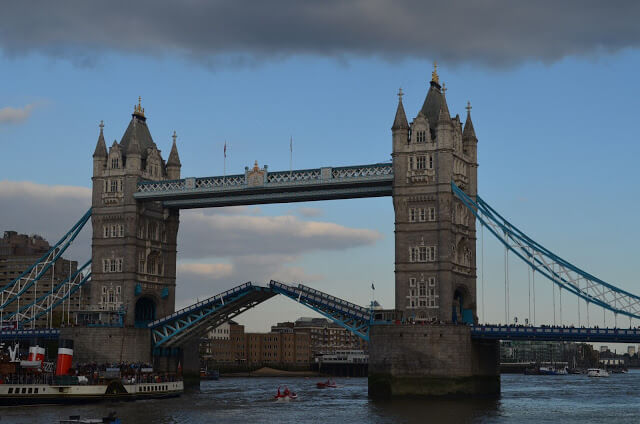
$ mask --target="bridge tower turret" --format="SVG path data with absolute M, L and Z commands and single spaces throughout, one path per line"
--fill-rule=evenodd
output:
M 459 116 L 451 118 L 446 100 L 444 83 L 441 85 L 435 68 L 424 104 L 411 124 L 407 124 L 401 98 L 392 129 L 394 178 L 393 197 L 395 216 L 395 278 L 396 308 L 407 318 L 448 322 L 474 322 L 476 313 L 475 219 L 453 194 L 450 185 L 453 181 L 474 197 L 477 189 L 477 140 L 469 116 L 464 138 Z
M 101 124 L 100 134 L 94 155 L 94 166 L 92 208 L 92 280 L 88 302 L 90 308 L 101 314 L 100 321 L 118 321 L 118 311 L 124 311 L 125 326 L 143 325 L 150 320 L 173 313 L 175 306 L 176 244 L 179 220 L 178 211 L 163 208 L 161 202 L 138 202 L 133 197 L 139 181 L 160 181 L 179 177 L 179 163 L 175 141 L 169 163 L 165 164 L 160 151 L 154 142 L 147 126 L 145 113 L 139 101 L 135 107 L 129 124 L 119 143 L 115 140 L 107 153 Z

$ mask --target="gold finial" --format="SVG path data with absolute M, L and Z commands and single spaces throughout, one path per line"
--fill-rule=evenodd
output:
M 400 89 L 399 87 L 399 90 L 397 94 L 400 102 L 402 101 L 402 98 L 404 94 L 401 87 Z
M 469 115 L 472 108 L 469 100 L 467 103 L 467 105 L 465 109 L 466 109 L 468 113 Z
M 437 72 L 437 63 L 435 60 L 433 64 L 434 68 L 432 72 L 432 81 L 438 83 L 439 83 L 439 78 Z
M 134 114 L 144 117 L 144 108 L 141 107 L 141 96 L 139 96 L 137 105 L 134 105 Z
M 173 142 L 174 144 L 176 143 L 177 135 L 176 131 L 174 130 L 172 137 L 173 138 Z
M 444 81 L 442 84 L 442 92 L 443 96 L 446 95 L 446 89 Z
M 256 159 L 255 161 L 253 170 L 255 171 L 259 171 L 260 167 L 259 169 L 258 161 Z

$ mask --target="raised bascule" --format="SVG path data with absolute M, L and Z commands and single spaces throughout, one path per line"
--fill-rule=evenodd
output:
M 267 165 L 246 167 L 243 174 L 198 178 L 181 178 L 176 133 L 166 162 L 152 137 L 139 99 L 123 137 L 107 148 L 102 122 L 93 158 L 92 208 L 39 261 L 0 291 L 0 322 L 15 322 L 19 329 L 0 331 L 0 338 L 63 338 L 75 340 L 76 359 L 98 361 L 152 361 L 161 369 L 175 369 L 180 362 L 185 373 L 198 371 L 197 349 L 190 348 L 207 331 L 274 296 L 283 295 L 314 310 L 370 342 L 369 394 L 378 398 L 424 395 L 494 395 L 499 394 L 498 339 L 640 342 L 640 329 L 535 327 L 535 316 L 529 326 L 483 325 L 478 322 L 476 298 L 476 220 L 505 246 L 505 251 L 525 262 L 534 275 L 542 275 L 557 287 L 578 297 L 588 305 L 598 306 L 619 315 L 640 319 L 640 297 L 602 281 L 559 257 L 513 226 L 478 195 L 477 167 L 477 140 L 468 103 L 465 121 L 450 115 L 444 88 L 434 68 L 424 104 L 410 124 L 407 119 L 400 92 L 392 129 L 392 161 L 375 164 L 272 172 Z M 381 310 L 360 306 L 304 285 L 272 281 L 267 285 L 245 283 L 176 312 L 175 305 L 177 242 L 180 209 L 372 197 L 391 196 L 395 213 L 395 309 Z M 90 217 L 93 232 L 91 259 L 66 280 L 29 302 L 20 300 L 73 241 Z M 64 304 L 75 293 L 80 293 L 83 307 L 74 312 L 78 326 L 59 329 L 34 329 L 36 320 Z M 3 307 L 17 301 L 19 306 L 6 313 Z

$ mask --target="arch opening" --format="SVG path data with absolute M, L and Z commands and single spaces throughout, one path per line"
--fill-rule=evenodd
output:
M 156 307 L 155 303 L 151 298 L 147 297 L 141 297 L 136 301 L 135 308 L 135 327 L 145 327 L 151 322 L 155 320 L 156 311 Z

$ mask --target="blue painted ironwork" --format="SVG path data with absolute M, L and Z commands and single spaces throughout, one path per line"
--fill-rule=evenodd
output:
M 202 301 L 148 324 L 151 330 L 154 348 L 171 347 L 182 344 L 187 340 L 218 326 L 248 309 L 274 296 L 274 292 L 267 287 L 254 286 L 249 282 Z
M 91 259 L 83 265 L 71 276 L 51 288 L 48 292 L 44 293 L 32 302 L 11 313 L 5 317 L 5 321 L 17 321 L 22 325 L 36 320 L 46 314 L 66 300 L 90 280 L 91 274 Z
M 588 342 L 601 342 L 640 343 L 640 329 L 598 328 L 577 328 L 544 326 L 546 327 L 518 326 L 482 325 L 476 325 L 471 327 L 471 334 L 473 339 L 514 340 L 565 341 Z
M 58 329 L 33 329 L 29 330 L 6 330 L 0 331 L 0 340 L 20 340 L 37 338 L 38 339 L 52 339 L 54 340 L 59 338 L 60 332 Z
M 37 261 L 15 279 L 3 287 L 0 291 L 0 316 L 3 316 L 2 311 L 10 304 L 19 299 L 21 295 L 34 285 L 51 267 L 61 256 L 72 243 L 91 217 L 91 208 L 83 216 L 53 247 Z
M 296 202 L 318 200 L 388 196 L 392 195 L 393 169 L 391 163 L 355 166 L 272 172 L 261 170 L 264 174 L 261 181 L 249 180 L 249 170 L 243 175 L 238 175 L 198 178 L 189 178 L 167 181 L 143 181 L 138 183 L 137 191 L 134 195 L 135 199 L 162 201 L 165 207 L 182 208 L 217 207 L 239 205 Z
M 372 315 L 371 310 L 344 300 L 300 284 L 296 287 L 291 286 L 272 280 L 269 286 L 276 293 L 281 294 L 294 300 L 310 308 L 328 318 L 364 340 L 369 341 L 369 331 L 372 320 Z
M 553 253 L 529 237 L 500 215 L 478 195 L 474 200 L 452 182 L 451 186 L 453 192 L 462 202 L 491 233 L 512 252 L 535 270 L 561 288 L 589 302 L 602 307 L 614 313 L 640 319 L 640 297 L 603 281 L 584 271 Z

